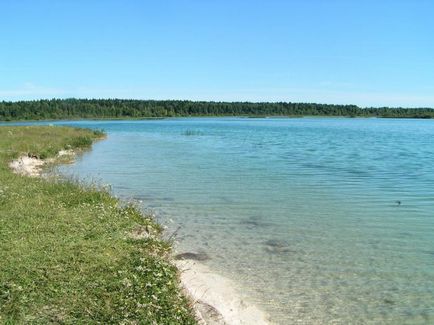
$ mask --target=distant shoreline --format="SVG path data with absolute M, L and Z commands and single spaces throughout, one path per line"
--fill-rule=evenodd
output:
M 389 107 L 367 107 L 363 108 L 356 105 L 282 102 L 226 102 L 204 101 L 174 100 L 140 100 L 118 99 L 58 99 L 10 102 L 0 101 L 0 121 L 36 120 L 91 119 L 134 119 L 180 117 L 309 117 L 368 117 L 391 118 L 415 118 L 422 119 L 434 118 L 434 108 L 425 107 L 415 108 Z
M 290 119 L 303 119 L 301 118 L 310 119 L 380 119 L 417 120 L 430 120 L 434 118 L 418 117 L 388 117 L 366 116 L 358 116 L 354 117 L 348 116 L 331 116 L 327 115 L 321 116 L 313 116 L 311 115 L 301 116 L 241 116 L 225 115 L 219 116 L 217 115 L 213 116 L 206 115 L 202 116 L 184 116 L 162 117 L 154 117 L 132 118 L 125 117 L 121 118 L 102 117 L 82 118 L 46 119 L 40 119 L 30 120 L 26 119 L 16 120 L 0 120 L 0 123 L 4 123 L 5 125 L 17 123 L 29 123 L 48 122 L 87 121 L 152 121 L 176 119 L 207 119 L 231 118 L 240 119 Z

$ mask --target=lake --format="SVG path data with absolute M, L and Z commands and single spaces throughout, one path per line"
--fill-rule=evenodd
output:
M 205 263 L 217 272 L 234 280 L 249 299 L 268 312 L 275 323 L 338 324 L 361 323 L 383 324 L 434 324 L 434 120 L 320 118 L 266 119 L 228 118 L 182 118 L 177 119 L 129 121 L 65 121 L 53 123 L 102 129 L 108 133 L 108 139 L 97 143 L 74 164 L 60 167 L 62 173 L 111 186 L 114 194 L 125 199 L 135 199 L 146 210 L 153 212 L 170 233 L 179 228 L 176 238 L 178 251 L 205 252 L 211 259 Z

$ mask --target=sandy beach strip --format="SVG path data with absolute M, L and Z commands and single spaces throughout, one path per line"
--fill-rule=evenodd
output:
M 181 282 L 188 295 L 191 297 L 194 303 L 194 308 L 200 320 L 201 324 L 214 325 L 221 325 L 226 324 L 230 325 L 249 324 L 255 324 L 259 325 L 266 324 L 271 324 L 266 314 L 254 305 L 248 302 L 240 293 L 236 291 L 234 282 L 214 272 L 207 266 L 196 261 L 190 260 L 184 260 L 180 261 L 174 261 L 181 273 Z

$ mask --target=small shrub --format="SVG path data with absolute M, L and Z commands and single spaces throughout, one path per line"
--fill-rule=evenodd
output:
M 92 139 L 90 137 L 86 136 L 80 136 L 78 137 L 73 139 L 71 143 L 71 146 L 74 148 L 81 148 L 90 147 L 92 143 Z

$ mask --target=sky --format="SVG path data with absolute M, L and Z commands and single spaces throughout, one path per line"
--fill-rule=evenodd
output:
M 177 0 L 143 1 L 125 0 L 0 0 L 0 100 L 23 100 L 47 98 L 101 98 L 180 99 L 224 101 L 279 101 L 354 104 L 364 107 L 376 106 L 434 107 L 434 0 Z

